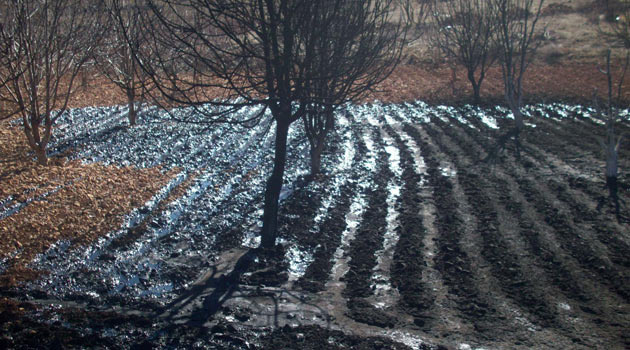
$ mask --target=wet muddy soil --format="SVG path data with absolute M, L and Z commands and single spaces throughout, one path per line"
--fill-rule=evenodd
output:
M 483 160 L 499 135 L 514 122 L 505 108 L 430 106 L 420 103 L 349 105 L 338 113 L 338 127 L 323 160 L 324 175 L 308 178 L 308 147 L 299 124 L 290 133 L 287 176 L 281 197 L 280 237 L 274 250 L 256 250 L 264 185 L 270 170 L 274 135 L 268 123 L 247 130 L 176 123 L 152 109 L 142 110 L 142 123 L 132 130 L 123 127 L 125 108 L 76 109 L 61 119 L 52 153 L 76 149 L 73 157 L 88 162 L 180 169 L 178 174 L 149 201 L 130 212 L 123 226 L 89 245 L 77 247 L 70 241 L 59 241 L 32 261 L 28 268 L 41 272 L 39 277 L 15 287 L 0 289 L 0 348 L 52 348 L 349 349 L 621 349 L 630 348 L 630 278 L 629 177 L 630 153 L 625 147 L 620 154 L 620 218 L 607 200 L 599 140 L 604 130 L 586 107 L 555 104 L 528 106 L 520 158 L 510 143 L 492 164 Z M 16 214 L 0 206 L 1 219 Z M 258 110 L 253 108 L 238 112 L 245 118 Z M 188 110 L 178 110 L 182 117 L 195 118 Z M 1 273 L 9 261 L 0 262 Z

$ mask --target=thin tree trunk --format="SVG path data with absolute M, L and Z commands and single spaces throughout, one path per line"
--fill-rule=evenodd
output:
M 457 78 L 457 69 L 454 65 L 452 66 L 451 67 L 451 83 L 450 81 L 453 96 L 457 96 L 457 90 L 456 86 Z
M 523 115 L 520 110 L 520 106 L 518 107 L 512 108 L 513 116 L 514 116 L 516 133 L 518 135 L 524 128 L 524 120 Z
M 606 186 L 609 192 L 609 201 L 612 201 L 615 207 L 616 216 L 618 221 L 620 220 L 620 206 L 618 194 L 618 144 L 615 139 L 613 112 L 609 106 L 607 125 L 607 139 L 605 144 L 606 162 Z
M 521 157 L 520 150 L 521 152 L 520 135 L 522 131 L 523 131 L 525 126 L 524 122 L 524 118 L 523 115 L 520 110 L 520 104 L 519 102 L 519 107 L 513 111 L 513 112 L 515 119 L 515 125 L 514 140 L 516 151 L 517 159 L 521 160 L 520 159 Z
M 45 166 L 48 164 L 48 160 L 46 152 L 46 147 L 42 145 L 43 146 L 38 146 L 35 150 L 37 160 L 38 164 Z
M 325 143 L 323 140 L 320 142 L 316 142 L 316 145 L 311 147 L 310 153 L 311 177 L 315 177 L 317 175 L 321 172 L 321 159 L 324 148 Z
M 620 212 L 620 202 L 618 194 L 618 184 L 617 180 L 618 180 L 617 176 L 606 176 L 606 186 L 609 192 L 609 196 L 608 200 L 612 202 L 615 208 L 615 213 L 618 221 L 622 220 L 621 219 Z M 599 205 L 598 208 L 599 210 Z
M 478 84 L 473 81 L 472 85 L 473 89 L 473 97 L 474 103 L 475 105 L 479 105 L 481 101 L 480 92 L 480 84 Z
M 614 178 L 616 179 L 618 175 L 618 154 L 616 146 L 613 139 L 608 142 L 606 153 L 607 153 L 606 166 L 606 179 Z
M 468 78 L 472 86 L 473 90 L 473 94 L 474 104 L 479 105 L 481 99 L 480 98 L 480 90 L 481 82 L 478 83 L 475 79 L 474 75 L 474 71 L 469 70 L 468 73 Z
M 135 108 L 135 94 L 132 88 L 127 90 L 128 104 L 128 117 L 129 125 L 131 126 L 135 126 L 136 122 L 137 116 Z
M 279 202 L 279 197 L 281 192 L 286 162 L 287 137 L 290 124 L 287 120 L 284 121 L 276 120 L 276 127 L 275 152 L 274 159 L 274 166 L 271 176 L 268 178 L 266 186 L 263 219 L 263 225 L 261 233 L 261 248 L 271 248 L 275 245 L 277 234 L 277 225 Z
M 606 179 L 606 185 L 609 191 L 609 196 L 613 199 L 617 197 L 618 189 L 617 180 L 617 176 L 607 176 Z
M 47 127 L 45 131 L 45 135 L 43 139 L 40 134 L 40 123 L 36 120 L 31 119 L 30 126 L 28 120 L 23 116 L 23 131 L 27 138 L 28 144 L 33 152 L 35 153 L 38 164 L 46 166 L 48 164 L 48 160 L 46 152 L 46 147 L 49 137 L 45 137 L 51 132 L 51 127 Z

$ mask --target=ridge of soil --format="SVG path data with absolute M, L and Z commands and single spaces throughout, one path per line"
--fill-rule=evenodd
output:
M 310 180 L 300 175 L 307 164 L 307 152 L 297 128 L 289 141 L 292 173 L 281 208 L 281 245 L 270 251 L 248 250 L 243 244 L 247 235 L 256 230 L 256 201 L 262 194 L 265 173 L 255 155 L 271 147 L 271 136 L 262 131 L 230 139 L 231 154 L 187 171 L 187 177 L 173 182 L 180 170 L 142 169 L 55 159 L 51 168 L 39 168 L 26 157 L 6 162 L 19 171 L 1 180 L 18 190 L 17 202 L 27 204 L 0 222 L 27 225 L 22 217 L 37 209 L 57 228 L 69 214 L 83 215 L 91 199 L 112 203 L 108 224 L 119 225 L 112 215 L 119 211 L 119 218 L 167 187 L 169 191 L 134 226 L 102 249 L 96 246 L 94 264 L 57 271 L 51 278 L 15 268 L 5 270 L 0 315 L 4 346 L 28 349 L 38 340 L 45 345 L 170 348 L 202 346 L 231 349 L 283 347 L 367 348 L 430 349 L 466 346 L 488 348 L 626 348 L 630 343 L 625 331 L 630 322 L 628 199 L 627 177 L 620 178 L 622 213 L 619 222 L 605 199 L 597 141 L 603 128 L 588 117 L 587 109 L 560 105 L 530 106 L 520 160 L 511 143 L 494 165 L 482 162 L 500 132 L 481 119 L 492 118 L 500 128 L 511 125 L 502 108 L 430 106 L 420 103 L 349 106 L 340 119 L 340 129 L 324 160 L 324 169 L 344 169 Z M 88 219 L 94 230 L 69 225 L 62 238 L 87 245 L 110 228 Z M 17 141 L 17 126 L 5 124 L 2 150 L 25 146 Z M 119 277 L 137 281 L 115 290 L 99 269 L 121 271 Z M 46 254 L 46 266 L 54 266 L 81 250 L 74 248 Z M 40 244 L 31 243 L 33 255 L 55 242 L 54 229 L 42 229 Z M 111 133 L 97 133 L 99 140 L 116 139 L 128 131 L 119 128 Z M 33 258 L 5 255 L 12 265 Z M 159 295 L 160 283 L 170 281 L 172 288 Z M 628 166 L 627 150 L 621 150 L 621 168 Z M 132 203 L 130 188 L 145 196 Z M 139 264 L 126 268 L 127 260 L 137 255 Z M 72 282 L 75 287 L 63 295 L 63 284 Z M 2 241 L 9 244 L 20 233 L 13 233 Z M 145 144 L 152 133 L 147 129 L 141 133 Z M 80 187 L 92 180 L 103 187 Z M 175 157 L 192 149 L 173 149 Z M 394 184 L 401 189 L 389 201 Z M 199 219 L 205 226 L 185 226 Z M 181 215 L 182 226 L 169 221 Z M 95 286 L 83 295 L 80 286 Z M 392 290 L 378 290 L 389 281 Z M 386 255 L 386 240 L 394 243 Z M 71 181 L 81 174 L 88 179 Z M 59 205 L 70 213 L 55 211 Z M 73 199 L 57 201 L 57 195 Z M 123 346 L 122 339 L 134 343 Z

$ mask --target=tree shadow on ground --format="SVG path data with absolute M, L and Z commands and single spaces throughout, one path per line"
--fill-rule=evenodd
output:
M 270 326 L 277 327 L 281 326 L 279 319 L 283 313 L 281 305 L 283 300 L 293 305 L 291 311 L 297 314 L 304 313 L 310 313 L 319 314 L 325 327 L 330 327 L 332 319 L 326 310 L 312 303 L 299 292 L 289 290 L 284 283 L 278 281 L 276 268 L 265 257 L 265 253 L 258 249 L 250 249 L 237 258 L 237 253 L 231 257 L 237 260 L 231 263 L 223 261 L 216 264 L 192 287 L 156 313 L 156 317 L 162 321 L 168 329 L 176 324 L 199 328 L 205 328 L 224 307 L 229 300 L 246 299 L 248 307 L 257 319 L 256 323 L 262 326 Z M 251 317 L 246 316 L 241 319 L 237 314 L 236 319 L 243 322 Z M 257 274 L 261 274 L 262 278 L 252 278 Z M 272 265 L 260 269 L 267 264 Z M 273 288 L 274 283 L 279 286 Z M 297 318 L 293 320 L 299 324 Z

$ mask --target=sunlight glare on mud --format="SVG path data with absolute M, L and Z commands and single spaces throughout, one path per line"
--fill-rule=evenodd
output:
M 386 230 L 383 236 L 383 248 L 375 252 L 377 259 L 377 263 L 374 267 L 371 279 L 371 286 L 374 291 L 375 301 L 375 306 L 379 308 L 391 307 L 395 303 L 398 296 L 396 290 L 392 286 L 389 277 L 395 247 L 398 242 L 399 238 L 397 230 L 398 224 L 398 216 L 397 203 L 402 188 L 401 183 L 402 169 L 400 166 L 400 154 L 398 149 L 393 143 L 391 136 L 381 127 L 380 133 L 385 143 L 385 150 L 388 155 L 390 169 L 393 173 L 395 177 L 390 180 L 387 185 L 388 193 L 386 201 L 387 207 L 386 225 Z M 370 122 L 374 125 L 382 126 L 381 124 L 369 117 Z
M 78 248 L 70 239 L 60 240 L 38 255 L 28 267 L 48 273 L 6 292 L 22 301 L 49 305 L 46 313 L 35 310 L 30 315 L 51 327 L 59 320 L 65 328 L 119 345 L 127 344 L 152 346 L 242 348 L 276 336 L 286 337 L 287 344 L 301 346 L 309 335 L 318 334 L 332 346 L 351 348 L 370 337 L 411 349 L 436 349 L 435 343 L 453 349 L 603 348 L 610 341 L 619 349 L 630 342 L 625 333 L 630 317 L 625 284 L 629 238 L 626 228 L 597 207 L 603 182 L 600 178 L 596 139 L 604 131 L 591 108 L 561 104 L 525 106 L 526 135 L 522 162 L 515 161 L 509 148 L 493 174 L 476 159 L 511 122 L 508 108 L 430 106 L 421 102 L 399 104 L 346 105 L 340 109 L 332 141 L 324 154 L 321 178 L 309 181 L 309 148 L 302 125 L 296 123 L 289 134 L 286 175 L 280 205 L 280 272 L 256 266 L 262 277 L 250 280 L 254 270 L 235 276 L 235 266 L 250 248 L 258 247 L 265 185 L 273 165 L 274 128 L 271 119 L 249 129 L 176 122 L 159 110 L 144 107 L 138 127 L 126 128 L 126 107 L 73 109 L 61 118 L 50 150 L 55 154 L 77 149 L 70 156 L 78 162 L 174 169 L 173 177 L 126 214 L 121 226 Z M 54 195 L 55 186 L 37 188 L 30 202 L 22 193 L 0 192 L 0 220 L 5 220 Z M 517 297 L 522 292 L 550 293 L 548 308 L 534 308 Z M 70 324 L 63 316 L 67 304 L 86 313 Z M 193 109 L 177 109 L 170 112 L 190 121 L 202 121 Z M 113 323 L 104 326 L 93 310 L 116 314 Z M 260 110 L 253 106 L 237 112 L 245 119 Z M 201 314 L 202 333 L 187 328 Z M 147 315 L 145 323 L 121 317 Z M 13 252 L 7 252 L 0 269 L 11 262 Z M 285 279 L 272 285 L 279 274 Z M 180 336 L 181 342 L 167 343 Z

